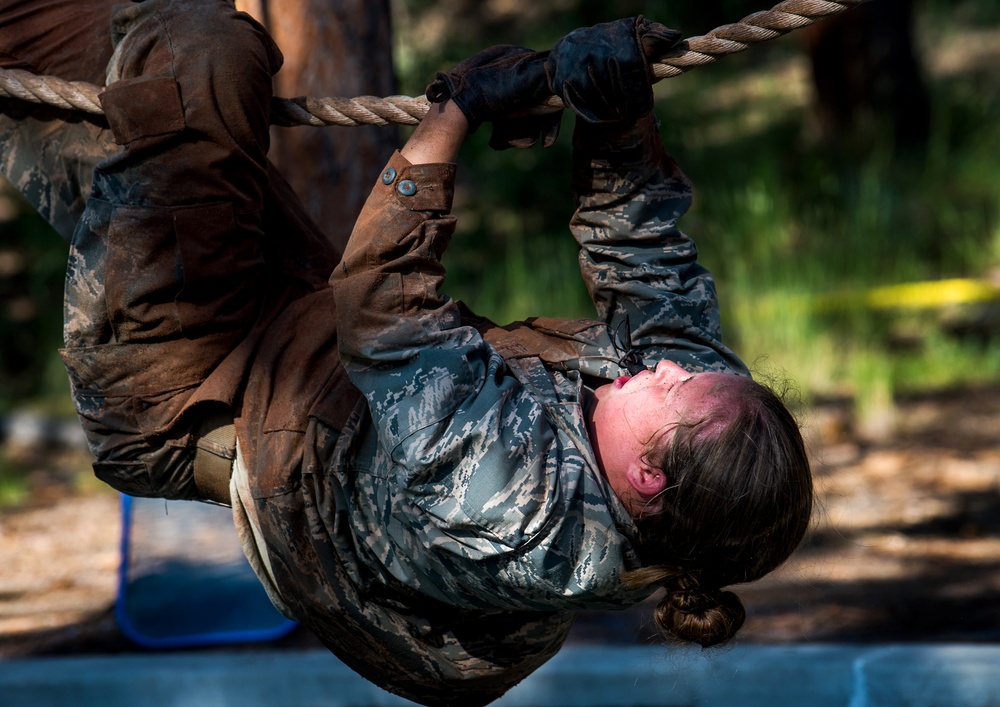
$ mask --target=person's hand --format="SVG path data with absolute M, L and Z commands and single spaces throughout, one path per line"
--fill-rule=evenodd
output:
M 548 83 L 545 66 L 546 54 L 511 45 L 499 45 L 483 50 L 446 72 L 438 73 L 436 79 L 427 87 L 426 96 L 433 103 L 440 103 L 450 99 L 457 105 L 468 120 L 471 132 L 484 122 L 493 122 L 490 144 L 495 150 L 509 147 L 531 147 L 541 137 L 546 148 L 554 143 L 558 135 L 561 111 L 539 115 L 530 115 L 514 118 L 506 117 L 535 107 L 553 94 Z
M 596 25 L 571 32 L 553 45 L 545 64 L 551 88 L 575 113 L 590 123 L 600 123 L 636 120 L 653 109 L 650 62 L 664 54 L 676 44 L 680 37 L 680 32 L 647 20 L 640 16 Z

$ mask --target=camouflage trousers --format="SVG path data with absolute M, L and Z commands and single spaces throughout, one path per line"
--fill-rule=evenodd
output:
M 116 6 L 114 0 L 0 0 L 0 65 L 100 84 L 113 80 L 100 96 L 106 116 L 93 117 L 10 100 L 0 102 L 0 169 L 71 245 L 66 279 L 63 357 L 71 379 L 75 404 L 90 440 L 98 476 L 125 493 L 180 498 L 202 498 L 189 473 L 203 418 L 233 415 L 256 347 L 271 320 L 291 300 L 324 285 L 339 255 L 303 213 L 290 189 L 266 159 L 271 78 L 281 63 L 281 54 L 261 27 L 224 0 L 150 0 Z
M 96 475 L 119 490 L 133 495 L 199 498 L 190 470 L 197 419 L 183 419 L 201 385 L 248 332 L 260 311 L 264 276 L 261 249 L 261 207 L 267 176 L 268 126 L 264 109 L 270 97 L 270 77 L 280 64 L 280 54 L 251 22 L 232 23 L 234 30 L 209 53 L 197 32 L 219 13 L 235 13 L 223 2 L 149 2 L 121 6 L 112 14 L 112 35 L 119 43 L 107 71 L 116 78 L 99 96 L 118 150 L 95 166 L 90 196 L 72 237 L 66 280 L 63 358 L 70 376 L 75 403 L 94 452 Z

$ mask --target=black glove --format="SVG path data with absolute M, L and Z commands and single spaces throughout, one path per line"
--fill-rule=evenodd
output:
M 650 60 L 659 58 L 675 45 L 681 33 L 638 16 L 575 30 L 560 40 L 552 47 L 545 65 L 552 90 L 564 103 L 585 120 L 592 123 L 636 120 L 653 109 Z
M 546 75 L 545 62 L 547 54 L 512 45 L 498 45 L 484 50 L 465 60 L 447 72 L 438 73 L 435 80 L 427 87 L 426 96 L 433 104 L 450 99 L 456 103 L 470 123 L 471 132 L 484 122 L 494 123 L 490 144 L 494 149 L 532 146 L 541 135 L 545 148 L 554 143 L 558 135 L 562 111 L 514 118 L 503 118 L 536 106 L 552 95 Z

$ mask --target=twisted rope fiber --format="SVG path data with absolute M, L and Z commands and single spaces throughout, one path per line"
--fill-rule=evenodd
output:
M 655 81 L 677 76 L 699 66 L 715 62 L 721 57 L 735 53 L 871 1 L 867 0 L 784 0 L 771 9 L 754 13 L 735 23 L 721 26 L 702 36 L 695 36 L 683 41 L 651 65 Z M 345 126 L 402 124 L 415 125 L 424 117 L 430 105 L 425 97 L 391 96 L 387 97 L 361 96 L 353 98 L 332 97 L 324 98 L 297 97 L 290 99 L 274 97 L 271 108 L 271 122 L 275 125 Z M 103 110 L 97 97 L 102 88 L 85 82 L 69 81 L 50 76 L 41 76 L 22 70 L 0 70 L 0 96 L 103 115 Z M 557 97 L 553 97 L 531 112 L 544 113 L 561 109 L 564 103 Z

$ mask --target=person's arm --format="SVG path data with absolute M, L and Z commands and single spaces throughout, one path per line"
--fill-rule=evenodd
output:
M 543 56 L 522 48 L 503 45 L 486 49 L 439 76 L 427 89 L 432 107 L 400 153 L 395 154 L 377 182 L 359 218 L 340 265 L 331 280 L 337 301 L 339 346 L 346 372 L 366 398 L 382 444 L 413 479 L 429 470 L 435 473 L 457 462 L 444 447 L 453 427 L 456 438 L 474 441 L 482 436 L 482 445 L 471 461 L 512 447 L 491 440 L 482 423 L 497 406 L 509 404 L 512 379 L 505 374 L 505 363 L 472 326 L 463 326 L 458 305 L 438 291 L 445 275 L 440 259 L 454 231 L 454 219 L 450 216 L 457 150 L 471 128 L 534 105 L 540 92 L 547 89 Z M 471 413 L 482 416 L 468 431 L 458 431 L 456 417 Z M 518 121 L 517 129 L 503 134 L 525 137 L 524 126 Z M 531 121 L 529 132 L 539 127 Z
M 460 148 L 469 130 L 469 123 L 465 116 L 453 101 L 431 105 L 427 114 L 399 153 L 412 164 L 443 163 L 455 162 Z
M 663 149 L 655 124 L 651 62 L 672 48 L 681 33 L 638 16 L 575 30 L 551 47 L 547 67 L 551 84 L 578 116 L 574 137 L 574 189 L 578 207 L 570 226 L 581 247 L 580 268 L 601 320 L 609 326 L 619 360 L 627 353 L 629 368 L 640 368 L 634 354 L 640 354 L 646 366 L 668 358 L 694 371 L 710 369 L 747 372 L 742 363 L 722 345 L 715 286 L 708 272 L 698 264 L 695 244 L 677 229 L 677 221 L 691 202 L 691 185 Z M 607 371 L 584 371 L 598 375 Z
M 454 232 L 455 221 L 450 212 L 455 174 L 454 159 L 468 128 L 464 115 L 450 102 L 434 106 L 401 151 L 394 155 L 379 177 L 353 231 L 342 260 L 331 280 L 337 302 L 339 351 L 349 377 L 367 399 L 381 441 L 397 462 L 417 466 L 419 454 L 398 447 L 415 432 L 447 420 L 481 389 L 490 353 L 477 332 L 462 326 L 458 307 L 450 298 L 437 292 L 446 274 L 440 260 Z
M 571 221 L 571 229 L 580 246 L 580 268 L 600 318 L 614 332 L 625 332 L 627 320 L 631 327 L 631 343 L 649 365 L 668 358 L 694 371 L 713 370 L 748 373 L 742 361 L 722 343 L 719 309 L 714 280 L 699 262 L 696 244 L 678 229 L 677 222 L 691 204 L 691 184 L 662 146 L 652 112 L 632 125 L 617 124 L 597 126 L 579 120 L 574 135 L 574 163 L 573 184 L 578 207 Z

